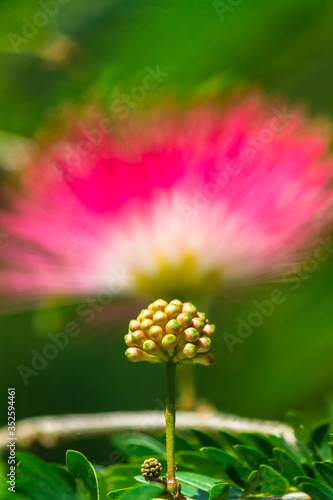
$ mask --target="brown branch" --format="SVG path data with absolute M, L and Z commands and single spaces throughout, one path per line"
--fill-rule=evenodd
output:
M 146 411 L 142 412 L 121 412 L 71 415 L 33 417 L 17 422 L 16 429 L 17 445 L 23 447 L 30 447 L 35 441 L 46 447 L 54 447 L 58 441 L 63 441 L 90 437 L 107 435 L 113 432 L 126 431 L 150 431 L 161 430 L 165 428 L 164 415 L 162 411 Z M 210 411 L 194 412 L 178 411 L 177 416 L 177 430 L 187 430 L 193 428 L 211 431 L 218 430 L 223 430 L 231 432 L 257 432 L 282 436 L 291 444 L 295 443 L 293 431 L 289 426 L 278 422 L 254 420 Z M 5 448 L 8 443 L 8 430 L 4 426 L 0 431 L 0 449 Z

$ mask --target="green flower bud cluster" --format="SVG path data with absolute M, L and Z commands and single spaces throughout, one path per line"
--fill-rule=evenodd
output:
M 149 458 L 144 461 L 141 467 L 141 473 L 146 480 L 147 481 L 153 481 L 160 477 L 162 472 L 162 466 L 160 462 L 158 462 L 158 460 L 154 458 Z
M 175 363 L 190 363 L 208 366 L 214 362 L 211 352 L 213 345 L 212 337 L 215 331 L 215 326 L 210 324 L 204 313 L 198 312 L 196 307 L 190 302 L 183 303 L 177 299 L 173 300 L 169 303 L 162 299 L 159 299 L 149 305 L 147 309 L 143 309 L 135 320 L 130 320 L 128 333 L 125 337 L 125 342 L 128 348 L 125 354 L 129 361 L 147 361 L 151 363 L 161 363 L 171 361 Z

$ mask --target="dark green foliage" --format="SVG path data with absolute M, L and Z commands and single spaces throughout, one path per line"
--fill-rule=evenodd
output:
M 253 433 L 239 433 L 235 435 L 224 432 L 208 433 L 196 430 L 183 433 L 177 438 L 178 450 L 175 457 L 178 463 L 176 476 L 181 485 L 181 492 L 189 498 L 199 500 L 222 500 L 228 498 L 267 497 L 279 497 L 298 490 L 308 494 L 314 500 L 333 500 L 333 463 L 330 458 L 332 437 L 329 422 L 322 423 L 313 429 L 297 414 L 289 414 L 289 419 L 295 429 L 296 443 L 287 443 L 283 437 Z M 16 496 L 18 500 L 106 500 L 122 499 L 149 500 L 156 497 L 163 498 L 164 485 L 156 482 L 146 482 L 140 473 L 142 461 L 152 457 L 157 458 L 162 464 L 162 478 L 166 473 L 164 437 L 160 434 L 152 435 L 135 432 L 128 432 L 111 436 L 111 444 L 127 459 L 127 463 L 95 468 L 80 452 L 69 450 L 66 456 L 66 467 L 54 464 L 49 465 L 40 459 L 27 453 L 18 453 L 20 462 L 17 469 Z M 2 466 L 1 471 L 0 491 L 5 500 L 9 500 L 12 494 L 6 492 L 5 470 Z

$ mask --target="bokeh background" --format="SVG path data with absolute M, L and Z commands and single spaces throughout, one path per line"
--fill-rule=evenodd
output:
M 229 0 L 217 2 L 210 0 L 53 0 L 47 1 L 3 0 L 0 4 L 0 165 L 1 185 L 14 182 L 20 168 L 22 144 L 29 144 L 48 130 L 66 106 L 81 108 L 88 102 L 97 101 L 108 111 L 119 92 L 131 93 L 133 87 L 140 84 L 148 66 L 169 73 L 156 90 L 149 93 L 139 107 L 151 106 L 165 95 L 176 95 L 181 99 L 214 93 L 226 94 L 236 87 L 261 87 L 266 93 L 281 95 L 290 102 L 305 105 L 311 114 L 333 118 L 333 3 L 329 0 Z M 222 411 L 253 417 L 282 419 L 288 409 L 299 409 L 313 418 L 323 418 L 327 413 L 327 401 L 332 394 L 333 368 L 332 356 L 333 348 L 333 257 L 300 278 L 297 289 L 290 282 L 276 283 L 255 290 L 235 291 L 230 295 L 207 296 L 201 306 L 209 310 L 209 317 L 217 324 L 216 347 L 217 363 L 209 369 L 198 367 L 195 375 L 199 397 Z M 40 374 L 30 377 L 28 385 L 24 385 L 17 368 L 20 364 L 31 366 L 32 348 L 41 353 L 50 333 L 60 333 L 68 321 L 83 321 L 76 314 L 77 305 L 64 298 L 57 301 L 44 300 L 32 309 L 20 310 L 4 307 L 0 322 L 0 406 L 5 410 L 7 387 L 17 387 L 17 418 L 47 414 L 76 413 L 124 410 L 157 409 L 164 394 L 164 379 L 162 368 L 145 363 L 134 365 L 127 363 L 123 355 L 126 324 L 145 302 L 138 298 L 127 302 L 119 298 L 103 309 L 90 324 L 82 324 L 82 331 Z M 254 301 L 266 300 L 276 286 L 284 292 L 285 300 L 242 344 L 236 345 L 233 354 L 227 347 L 223 333 L 235 333 L 239 316 L 245 320 L 255 308 Z M 1 424 L 5 425 L 5 412 L 0 411 Z

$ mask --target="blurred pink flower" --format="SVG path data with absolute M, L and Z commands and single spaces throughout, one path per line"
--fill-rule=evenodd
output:
M 331 218 L 333 158 L 327 155 L 331 132 L 323 122 L 307 122 L 302 111 L 288 110 L 284 104 L 268 101 L 256 94 L 226 106 L 205 104 L 184 110 L 167 108 L 114 124 L 100 114 L 73 124 L 69 133 L 35 157 L 25 174 L 21 191 L 11 195 L 12 207 L 0 215 L 1 230 L 9 235 L 0 245 L 0 293 L 33 296 L 87 294 L 115 288 L 121 293 L 193 287 L 208 289 L 275 277 L 313 245 Z

